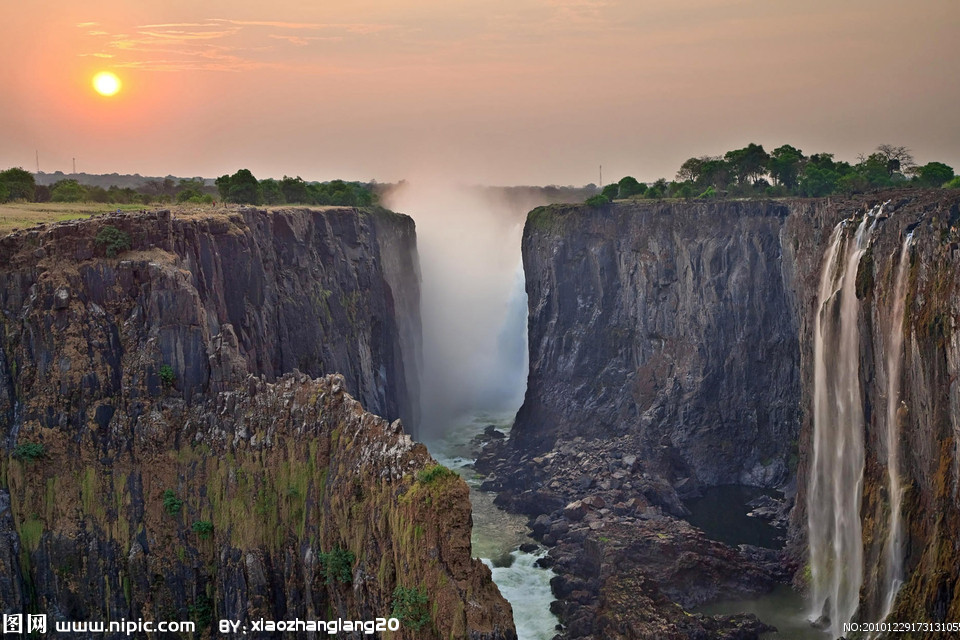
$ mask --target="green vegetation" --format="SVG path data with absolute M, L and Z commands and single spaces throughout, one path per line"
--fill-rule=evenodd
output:
M 164 387 L 172 387 L 177 379 L 171 365 L 163 364 L 159 370 L 159 377 Z
M 183 501 L 177 497 L 173 490 L 167 489 L 162 493 L 163 508 L 169 515 L 174 516 L 179 514 L 183 505 Z
M 107 257 L 114 257 L 121 252 L 130 249 L 131 245 L 130 238 L 128 234 L 110 225 L 106 225 L 100 230 L 95 239 L 96 244 L 105 247 L 105 252 Z
M 39 443 L 23 443 L 16 446 L 12 453 L 13 458 L 27 462 L 34 462 L 46 456 L 43 444 Z
M 419 482 L 429 485 L 447 478 L 456 477 L 457 473 L 440 464 L 437 464 L 419 471 L 418 478 Z
M 0 172 L 0 202 L 4 202 L 10 200 L 20 200 L 33 201 L 36 194 L 36 187 L 35 180 L 32 174 L 18 167 Z
M 588 198 L 585 202 L 588 206 L 595 207 L 601 207 L 610 203 L 610 199 L 607 195 L 599 194 Z
M 352 582 L 352 566 L 355 560 L 355 556 L 351 551 L 338 547 L 329 552 L 320 552 L 319 558 L 326 584 L 330 584 L 339 583 L 348 584 Z
M 212 599 L 204 593 L 200 593 L 197 598 L 196 601 L 188 606 L 189 619 L 196 623 L 197 629 L 197 636 L 199 637 L 203 631 L 210 626 L 213 618 L 214 609 Z
M 214 527 L 211 521 L 204 520 L 202 521 L 195 521 L 192 526 L 192 530 L 202 539 L 209 539 L 212 535 Z
M 228 202 L 247 204 L 266 204 L 270 205 L 293 204 L 332 205 L 365 207 L 377 204 L 378 199 L 375 193 L 366 185 L 360 183 L 337 180 L 321 183 L 307 183 L 299 177 L 295 178 L 284 176 L 282 180 L 266 179 L 259 182 L 248 169 L 242 169 L 232 175 L 224 175 L 215 180 L 221 198 Z
M 399 619 L 404 626 L 413 630 L 418 631 L 430 623 L 429 601 L 424 590 L 420 588 L 410 588 L 398 586 L 394 589 L 391 616 Z
M 902 146 L 880 145 L 870 155 L 861 155 L 856 163 L 835 160 L 833 154 L 821 153 L 805 156 L 801 150 L 789 145 L 781 145 L 768 154 L 761 144 L 750 143 L 745 147 L 729 151 L 719 156 L 703 156 L 690 158 L 683 163 L 671 183 L 662 178 L 648 187 L 629 176 L 603 188 L 600 195 L 610 198 L 657 198 L 774 197 L 796 196 L 821 197 L 836 194 L 854 194 L 892 187 L 942 188 L 960 188 L 960 183 L 952 167 L 940 162 L 930 162 L 921 166 L 916 165 L 909 150 Z M 586 204 L 596 204 L 595 194 Z

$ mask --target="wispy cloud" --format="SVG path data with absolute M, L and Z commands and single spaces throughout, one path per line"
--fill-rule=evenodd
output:
M 98 57 L 116 57 L 116 67 L 167 71 L 188 70 L 231 71 L 284 66 L 280 52 L 286 46 L 305 48 L 318 42 L 337 42 L 352 38 L 359 38 L 395 29 L 395 25 L 367 23 L 333 23 L 237 20 L 213 18 L 197 22 L 167 22 L 136 25 L 127 32 L 109 32 L 102 26 L 94 31 L 87 31 L 87 35 L 101 38 L 98 48 L 78 55 Z M 89 28 L 97 23 L 81 23 L 80 28 Z

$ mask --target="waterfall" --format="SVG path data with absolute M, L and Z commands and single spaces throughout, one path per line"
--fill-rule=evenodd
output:
M 887 466 L 888 472 L 890 508 L 888 534 L 884 552 L 886 589 L 882 619 L 886 618 L 892 610 L 896 595 L 903 581 L 902 532 L 901 510 L 903 491 L 899 473 L 899 439 L 898 416 L 900 405 L 900 392 L 903 351 L 903 325 L 905 309 L 906 283 L 909 269 L 910 245 L 912 241 L 912 233 L 905 236 L 901 249 L 893 294 L 886 354 L 887 383 L 886 388 Z
M 856 295 L 857 274 L 862 254 L 866 252 L 879 208 L 864 216 L 851 242 L 845 237 L 846 222 L 841 222 L 834 230 L 825 256 L 818 296 L 818 313 L 814 328 L 814 451 L 807 511 L 814 619 L 824 616 L 832 637 L 841 637 L 843 623 L 850 621 L 857 610 L 863 573 L 863 553 L 860 511 L 864 462 L 864 413 L 859 371 L 860 338 L 858 320 L 859 310 Z

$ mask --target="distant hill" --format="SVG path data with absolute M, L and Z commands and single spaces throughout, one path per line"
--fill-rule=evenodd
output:
M 162 182 L 166 179 L 170 179 L 177 183 L 183 178 L 169 175 L 163 177 L 143 176 L 136 174 L 120 174 L 116 173 L 106 174 L 73 173 L 67 174 L 61 171 L 51 173 L 39 172 L 33 174 L 38 185 L 50 186 L 61 180 L 68 179 L 75 179 L 82 185 L 106 188 L 113 186 L 120 188 L 127 188 L 138 189 L 152 181 Z M 215 186 L 214 179 L 196 176 L 188 179 L 202 181 L 207 186 Z

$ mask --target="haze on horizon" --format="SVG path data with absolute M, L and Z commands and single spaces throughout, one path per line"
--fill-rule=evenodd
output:
M 686 157 L 720 153 L 755 141 L 770 149 L 789 142 L 809 154 L 828 150 L 849 161 L 883 143 L 909 146 L 918 162 L 942 161 L 960 170 L 960 131 L 956 116 L 960 97 L 960 3 L 945 0 L 776 3 L 758 0 L 687 0 L 660 3 L 601 0 L 330 1 L 325 3 L 173 0 L 153 2 L 39 0 L 6 7 L 1 25 L 0 112 L 0 168 L 19 166 L 34 171 L 37 150 L 42 171 L 69 171 L 76 156 L 78 171 L 217 176 L 246 166 L 260 178 L 300 175 L 307 179 L 375 179 L 383 181 L 442 175 L 464 182 L 496 184 L 583 184 L 597 181 L 601 162 L 606 182 L 630 173 L 643 180 L 672 177 Z M 115 71 L 124 89 L 111 99 L 94 93 L 90 78 L 99 70 Z

